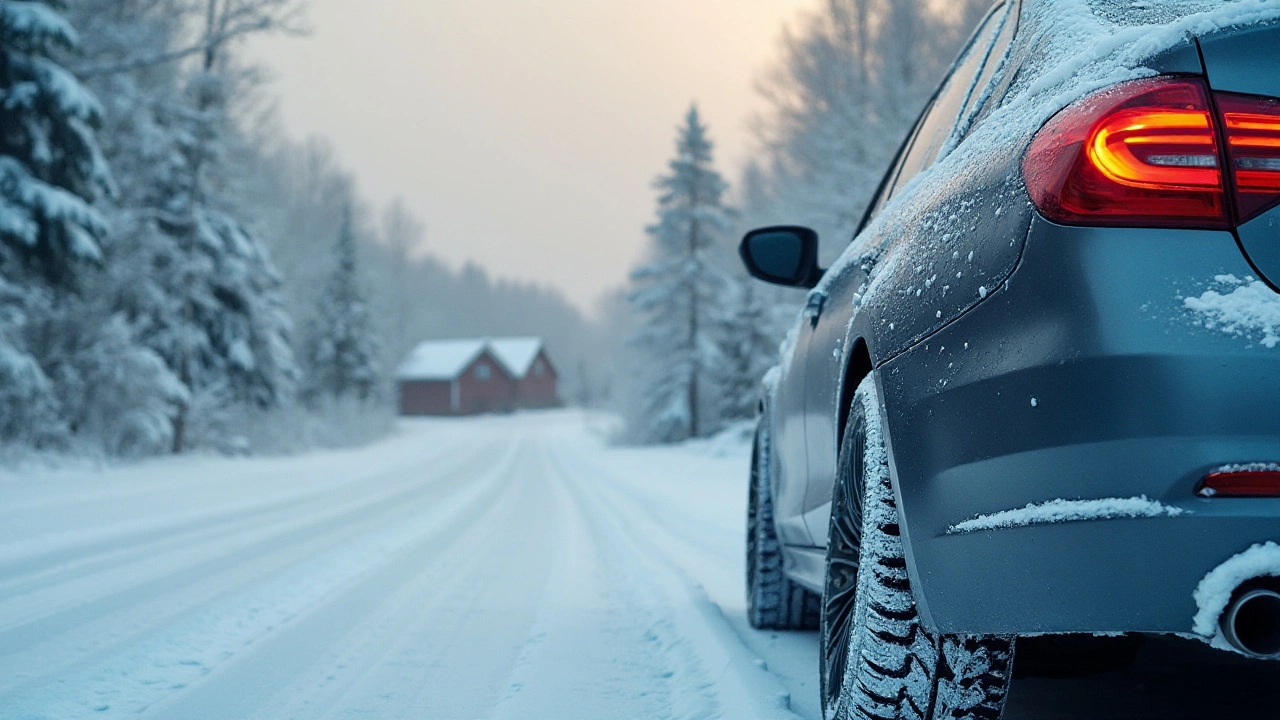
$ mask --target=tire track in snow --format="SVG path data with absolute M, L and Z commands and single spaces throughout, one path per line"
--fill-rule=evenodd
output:
M 4 614 L 12 619 L 0 633 L 0 696 L 43 675 L 70 670 L 64 658 L 74 658 L 72 667 L 84 664 L 118 644 L 208 602 L 210 597 L 228 593 L 288 567 L 299 554 L 322 552 L 336 541 L 331 536 L 349 532 L 355 522 L 373 523 L 381 513 L 400 512 L 403 499 L 421 492 L 452 492 L 447 482 L 455 471 L 465 470 L 465 461 L 425 485 L 419 481 L 401 483 L 357 503 L 328 509 L 302 518 L 282 516 L 282 522 L 241 534 L 229 530 L 220 538 L 228 542 L 212 542 L 192 553 L 158 552 L 106 575 L 106 586 L 95 583 L 95 577 L 80 578 L 43 595 L 4 598 Z M 472 457 L 480 459 L 485 451 L 479 447 Z M 42 602 L 47 596 L 64 607 Z
M 494 510 L 457 538 L 443 538 L 447 562 L 429 564 L 372 618 L 359 646 L 346 648 L 308 673 L 321 679 L 300 681 L 253 717 L 268 719 L 303 716 L 327 718 L 380 717 L 426 718 L 487 716 L 497 699 L 536 610 L 526 599 L 543 591 L 555 550 L 539 540 L 553 535 L 557 518 L 547 491 L 545 473 L 534 455 L 539 449 L 531 445 L 517 463 Z M 339 667 L 332 675 L 323 676 L 326 667 Z
M 492 466 L 476 468 L 478 475 L 494 477 L 495 487 L 481 502 L 447 515 L 444 526 L 398 553 L 394 560 L 369 573 L 248 651 L 236 662 L 171 701 L 156 707 L 149 715 L 196 720 L 204 718 L 317 716 L 438 717 L 415 706 L 414 684 L 437 684 L 439 675 L 428 670 L 434 656 L 447 651 L 450 643 L 432 613 L 451 605 L 475 612 L 488 585 L 494 583 L 492 559 L 501 559 L 507 542 L 499 533 L 532 497 L 525 490 L 521 469 L 531 449 L 521 438 L 516 453 Z M 442 689 L 490 706 L 498 687 L 486 691 L 481 675 L 454 676 Z M 412 648 L 391 665 L 385 660 L 426 625 L 434 647 Z M 448 630 L 481 638 L 459 626 Z M 229 701 L 228 688 L 235 688 L 234 699 Z
M 170 695 L 183 691 L 219 667 L 230 665 L 255 643 L 272 634 L 349 585 L 359 586 L 359 578 L 425 538 L 458 529 L 454 526 L 482 510 L 499 491 L 502 472 L 516 453 L 512 447 L 468 486 L 453 489 L 432 481 L 416 504 L 428 504 L 419 511 L 407 502 L 412 494 L 396 496 L 362 519 L 364 527 L 352 524 L 352 517 L 335 517 L 319 538 L 306 538 L 302 527 L 290 539 L 304 541 L 279 550 L 278 566 L 229 591 L 215 580 L 212 595 L 200 595 L 164 627 L 129 628 L 110 648 L 79 664 L 79 668 L 27 681 L 22 687 L 0 693 L 0 705 L 32 718 L 104 717 L 135 713 Z M 248 552 L 235 555 L 235 560 L 253 561 Z M 74 695 L 60 688 L 75 689 Z
M 654 468 L 645 476 L 618 470 L 628 462 L 648 462 L 653 449 L 606 449 L 594 438 L 594 452 L 584 452 L 581 447 L 565 448 L 568 456 L 599 480 L 594 485 L 619 508 L 625 508 L 633 530 L 667 557 L 699 596 L 708 600 L 717 612 L 713 627 L 729 626 L 734 636 L 724 640 L 730 646 L 743 645 L 751 655 L 752 664 L 769 672 L 779 693 L 790 691 L 790 711 L 804 717 L 821 717 L 817 672 L 818 633 L 762 631 L 752 628 L 747 621 L 742 587 L 745 573 L 742 539 L 745 533 L 745 486 L 734 489 L 734 523 L 718 525 L 696 514 L 714 494 L 689 503 L 689 507 L 672 506 L 672 491 L 663 484 L 671 479 L 659 475 L 664 469 Z M 693 491 L 702 477 L 685 478 Z M 741 474 L 746 476 L 748 457 L 743 457 Z M 602 452 L 612 455 L 606 459 L 598 456 Z M 719 460 L 703 456 L 698 461 Z
M 0 482 L 0 577 L 11 579 L 29 572 L 61 567 L 64 558 L 72 560 L 125 547 L 148 546 L 155 541 L 197 528 L 213 515 L 232 519 L 268 506 L 281 509 L 322 496 L 348 492 L 370 480 L 392 476 L 430 460 L 456 456 L 458 449 L 456 428 L 432 438 L 439 444 L 421 446 L 420 435 L 407 435 L 385 444 L 382 452 L 370 457 L 367 452 L 347 450 L 293 458 L 262 460 L 215 459 L 225 472 L 212 477 L 183 478 L 183 470 L 172 462 L 157 461 L 129 468 L 130 474 L 159 475 L 162 481 L 111 483 L 106 478 L 121 473 L 108 471 L 89 488 L 84 480 L 72 484 L 55 476 L 40 483 L 44 494 L 35 498 L 22 498 L 26 486 Z M 328 466 L 353 457 L 361 459 L 361 468 L 350 474 L 332 474 Z M 147 518 L 136 517 L 142 508 L 150 510 Z M 103 522 L 122 514 L 128 519 Z M 163 500 L 176 507 L 163 509 Z M 308 478 L 305 483 L 295 481 L 297 476 Z M 150 508 L 160 498 L 160 508 Z M 226 500 L 248 496 L 250 500 Z
M 710 600 L 698 580 L 690 575 L 686 564 L 672 554 L 670 542 L 660 542 L 659 538 L 675 539 L 663 525 L 654 519 L 632 499 L 617 492 L 608 479 L 613 473 L 586 460 L 579 448 L 568 452 L 562 441 L 553 450 L 553 456 L 565 476 L 574 480 L 579 491 L 591 499 L 597 522 L 614 534 L 614 547 L 629 547 L 650 571 L 645 585 L 663 590 L 670 611 L 667 621 L 673 632 L 690 646 L 692 661 L 718 671 L 708 689 L 719 706 L 717 717 L 734 718 L 742 717 L 799 719 L 789 710 L 790 696 L 780 679 L 768 671 L 762 659 L 752 653 L 743 643 L 719 606 Z M 683 550 L 690 548 L 687 542 L 676 540 Z M 710 562 L 696 567 L 714 567 L 716 563 Z
M 556 554 L 547 588 L 537 603 L 538 614 L 508 682 L 507 691 L 491 716 L 496 720 L 523 720 L 527 718 L 592 719 L 606 717 L 660 718 L 708 716 L 676 712 L 678 703 L 688 704 L 683 688 L 671 686 L 678 668 L 673 667 L 649 616 L 648 598 L 639 597 L 627 579 L 633 570 L 630 557 L 620 557 L 607 546 L 580 495 L 549 459 L 543 438 L 543 461 L 557 521 Z M 698 710 L 711 710 L 710 703 L 702 702 Z
M 335 482 L 332 478 L 305 485 L 285 483 L 281 475 L 317 475 L 303 463 L 297 468 L 273 466 L 271 470 L 256 469 L 244 477 L 220 478 L 227 486 L 218 488 L 216 494 L 234 497 L 241 485 L 267 489 L 250 500 L 189 511 L 190 502 L 183 502 L 183 510 L 140 521 L 136 518 L 96 527 L 77 526 L 74 530 L 56 532 L 0 543 L 0 594 L 13 594 L 28 587 L 24 583 L 39 582 L 59 574 L 78 576 L 96 561 L 108 561 L 119 553 L 153 552 L 157 540 L 168 544 L 211 531 L 216 533 L 233 524 L 260 522 L 268 518 L 297 516 L 300 506 L 337 506 L 348 495 L 358 500 L 366 484 L 402 475 L 429 460 L 456 457 L 459 449 L 452 443 L 445 447 L 428 447 L 429 455 L 397 456 L 391 461 L 377 462 Z M 18 516 L 67 513 L 69 506 L 108 502 L 112 499 L 105 493 L 95 492 L 75 503 L 21 502 L 6 508 L 0 517 L 9 526 L 17 525 Z M 122 494 L 136 506 L 147 504 L 148 499 L 136 491 Z M 152 487 L 151 492 L 174 493 L 175 487 Z M 96 510 L 91 520 L 101 520 L 103 514 Z M 179 480 L 176 489 L 187 491 Z M 239 469 L 231 461 L 227 461 L 230 469 Z
M 600 473 L 586 472 L 566 461 L 563 449 L 544 439 L 561 506 L 567 508 L 564 542 L 568 555 L 558 559 L 551 592 L 542 600 L 539 622 L 511 682 L 511 690 L 495 715 L 497 719 L 543 717 L 789 718 L 797 717 L 785 709 L 785 690 L 738 641 L 719 610 L 664 555 L 638 535 L 629 516 L 604 497 Z M 617 677 L 617 668 L 609 668 L 603 677 L 592 671 L 583 678 L 585 688 L 566 681 L 564 675 L 582 676 L 593 656 L 611 657 L 609 653 L 644 659 L 644 676 Z M 584 584 L 593 588 L 589 598 L 581 597 Z

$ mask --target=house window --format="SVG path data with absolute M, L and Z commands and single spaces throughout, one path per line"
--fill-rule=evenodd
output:
M 491 369 L 489 365 L 485 364 L 481 364 L 476 367 L 475 372 L 475 377 L 482 382 L 490 380 L 491 374 Z

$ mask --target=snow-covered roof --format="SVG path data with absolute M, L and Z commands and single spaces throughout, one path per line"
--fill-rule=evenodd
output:
M 454 380 L 479 356 L 487 350 L 517 379 L 525 376 L 543 346 L 542 339 L 531 337 L 518 338 L 433 340 L 420 343 L 397 369 L 396 378 L 402 380 Z
M 508 369 L 515 378 L 522 378 L 527 375 L 535 359 L 543 346 L 542 339 L 534 337 L 524 337 L 522 338 L 508 338 L 491 340 L 488 344 L 493 353 Z
M 414 349 L 399 367 L 396 374 L 397 379 L 408 380 L 454 380 L 486 349 L 487 341 L 480 339 L 459 339 L 455 340 L 427 341 L 420 344 Z

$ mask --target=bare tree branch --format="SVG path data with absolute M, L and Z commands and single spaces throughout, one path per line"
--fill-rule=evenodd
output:
M 213 16 L 206 24 L 199 41 L 178 49 L 162 53 L 130 58 L 114 62 L 75 68 L 74 73 L 82 79 L 124 73 L 178 61 L 198 55 L 204 55 L 206 68 L 220 49 L 231 42 L 257 33 L 274 32 L 294 36 L 306 35 L 308 31 L 303 20 L 303 7 L 298 0 L 227 0 L 220 4 L 213 0 L 205 9 Z

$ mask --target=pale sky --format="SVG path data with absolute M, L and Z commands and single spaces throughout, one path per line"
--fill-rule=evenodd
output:
M 690 103 L 696 100 L 717 144 L 717 165 L 732 183 L 752 146 L 748 120 L 762 105 L 752 85 L 776 56 L 780 28 L 811 0 L 311 0 L 310 37 L 257 40 L 252 53 L 271 68 L 284 126 L 296 139 L 318 134 L 332 141 L 342 162 L 356 173 L 362 194 L 379 207 L 399 196 L 430 226 L 425 249 L 456 265 L 473 259 L 498 276 L 536 281 L 560 288 L 572 301 L 589 310 L 602 291 L 619 286 L 644 249 L 643 227 L 653 218 L 654 194 L 649 185 L 673 153 L 676 129 Z

